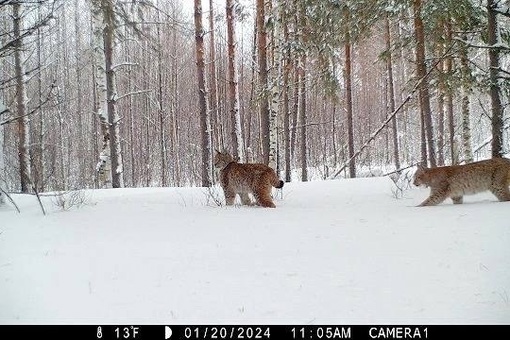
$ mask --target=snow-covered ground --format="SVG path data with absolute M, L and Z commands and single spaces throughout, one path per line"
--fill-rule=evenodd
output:
M 252 207 L 217 207 L 204 188 L 159 188 L 102 190 L 88 191 L 85 205 L 62 211 L 47 196 L 43 203 L 50 212 L 44 217 L 34 196 L 12 196 L 22 209 L 20 215 L 10 206 L 0 207 L 0 324 L 386 324 L 510 324 L 510 203 L 499 203 L 489 193 L 468 197 L 463 205 L 453 205 L 449 202 L 437 207 L 415 208 L 429 193 L 424 189 L 411 189 L 400 199 L 394 198 L 392 182 L 387 178 L 287 183 L 275 209 Z

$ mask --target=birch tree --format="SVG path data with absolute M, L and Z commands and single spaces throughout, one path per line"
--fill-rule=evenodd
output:
M 258 80 L 260 96 L 259 103 L 259 111 L 261 126 L 261 136 L 263 160 L 264 164 L 269 164 L 270 142 L 270 118 L 268 92 L 268 76 L 267 53 L 267 42 L 266 19 L 266 6 L 264 0 L 256 0 L 256 29 L 258 73 Z
M 142 18 L 134 18 L 134 13 L 141 15 L 141 11 L 135 12 L 138 2 L 134 1 L 130 4 L 120 3 L 110 0 L 92 0 L 92 13 L 94 44 L 94 56 L 96 71 L 96 84 L 99 97 L 99 109 L 97 113 L 101 123 L 103 139 L 103 145 L 97 169 L 101 175 L 111 163 L 111 186 L 115 188 L 124 187 L 124 170 L 121 144 L 120 125 L 121 120 L 118 113 L 117 104 L 120 99 L 136 94 L 145 92 L 139 91 L 120 95 L 117 93 L 116 74 L 117 69 L 127 63 L 115 64 L 115 50 L 117 29 L 121 25 L 128 25 L 138 36 L 142 36 L 136 25 L 137 20 Z M 127 11 L 124 6 L 131 6 L 132 11 Z
M 100 183 L 105 186 L 111 186 L 112 181 L 111 162 L 110 153 L 111 155 L 111 148 L 110 131 L 108 117 L 108 101 L 106 79 L 106 66 L 104 34 L 105 26 L 102 4 L 103 5 L 102 1 L 93 1 L 91 10 L 93 35 L 92 40 L 94 71 L 95 89 L 97 100 L 96 114 L 99 120 L 102 138 L 102 145 L 96 169 L 99 176 Z
M 195 35 L 195 47 L 197 70 L 198 89 L 200 114 L 200 129 L 202 152 L 202 160 L 201 164 L 202 174 L 202 186 L 209 187 L 212 185 L 212 161 L 211 138 L 211 130 L 209 112 L 209 108 L 207 96 L 205 69 L 204 34 L 205 34 L 202 22 L 202 11 L 201 0 L 194 0 L 194 13 Z
M 3 119 L 2 120 L 3 115 L 7 113 L 8 111 L 7 107 L 5 106 L 1 97 L 0 98 L 0 206 L 5 203 L 5 199 L 2 191 L 6 191 L 7 188 L 5 178 L 5 169 L 4 146 L 4 127 L 2 123 Z

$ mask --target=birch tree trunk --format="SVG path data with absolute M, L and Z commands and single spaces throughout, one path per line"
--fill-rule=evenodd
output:
M 6 191 L 5 173 L 5 169 L 4 146 L 4 129 L 3 125 L 0 124 L 0 188 L 1 189 L 5 191 Z M 2 115 L 6 113 L 8 111 L 4 104 L 3 105 L 3 101 L 0 97 L 0 122 L 1 124 L 2 120 Z M 5 203 L 5 198 L 1 190 L 0 191 L 0 206 Z
M 235 13 L 234 8 L 235 4 L 235 0 L 226 0 L 227 39 L 228 51 L 228 98 L 230 110 L 231 128 L 231 137 L 233 148 L 233 155 L 234 159 L 244 160 L 243 147 L 243 142 L 241 126 L 241 121 L 239 105 L 238 77 L 237 68 L 237 58 L 235 30 Z
M 21 33 L 22 29 L 22 19 L 20 15 L 21 6 L 19 2 L 13 3 L 13 31 L 16 42 L 14 46 L 15 72 L 16 83 L 17 117 L 18 138 L 19 138 L 18 146 L 19 166 L 20 181 L 21 187 L 21 192 L 25 193 L 29 192 L 31 175 L 30 171 L 30 145 L 29 122 L 27 111 L 27 106 L 26 79 L 23 64 L 23 41 Z
M 278 172 L 279 170 L 278 155 L 278 117 L 279 105 L 281 101 L 282 89 L 281 81 L 283 76 L 282 71 L 282 44 L 282 24 L 281 26 L 282 17 L 285 15 L 282 1 L 276 1 L 275 4 L 276 8 L 273 6 L 271 10 L 274 14 L 275 18 L 272 30 L 272 36 L 271 40 L 272 48 L 272 58 L 273 62 L 268 74 L 268 87 L 269 120 L 269 146 L 268 165 Z
M 209 187 L 212 185 L 212 171 L 211 132 L 209 112 L 206 84 L 205 73 L 204 42 L 204 32 L 202 22 L 202 11 L 201 0 L 194 0 L 194 13 L 195 35 L 197 72 L 199 97 L 200 117 L 200 130 L 202 145 L 202 186 Z
M 499 48 L 495 46 L 499 41 L 499 31 L 497 19 L 497 14 L 494 9 L 498 6 L 499 1 L 491 0 L 487 0 L 488 24 L 487 28 L 488 32 L 488 44 L 491 48 L 488 49 L 489 59 L 489 67 L 490 91 L 492 120 L 492 140 L 491 149 L 492 157 L 502 157 L 503 151 L 503 109 L 501 101 L 501 91 L 499 75 L 500 69 L 500 53 Z
M 177 54 L 172 57 L 172 74 L 171 78 L 173 99 L 172 102 L 172 118 L 171 141 L 173 160 L 172 160 L 174 171 L 174 181 L 177 186 L 181 186 L 181 159 L 179 149 L 180 151 L 180 139 L 178 131 L 179 129 L 179 100 L 180 96 L 179 87 L 179 75 Z M 179 46 L 177 36 L 177 30 L 174 26 L 172 34 L 173 51 L 177 51 Z M 172 16 L 172 21 L 176 22 L 178 14 L 175 7 L 173 7 Z
M 282 97 L 283 103 L 282 102 L 283 124 L 284 141 L 285 175 L 285 182 L 291 182 L 291 153 L 290 118 L 289 95 L 290 88 L 289 83 L 290 72 L 292 67 L 290 49 L 286 48 L 283 58 L 283 87 L 282 89 L 283 93 Z M 282 16 L 283 31 L 284 37 L 284 41 L 289 41 L 289 35 L 288 20 L 286 16 Z
M 110 132 L 108 119 L 106 73 L 106 67 L 103 32 L 105 27 L 101 1 L 93 1 L 91 10 L 93 37 L 93 47 L 94 77 L 95 82 L 94 86 L 97 98 L 96 112 L 95 113 L 98 117 L 100 124 L 102 139 L 102 146 L 99 155 L 99 160 L 96 166 L 96 170 L 98 174 L 100 186 L 107 187 L 111 187 L 112 179 L 110 152 Z
M 268 97 L 268 80 L 267 57 L 267 35 L 265 22 L 266 18 L 265 11 L 265 0 L 256 0 L 256 19 L 257 35 L 256 33 L 257 41 L 258 60 L 259 76 L 259 83 L 260 99 L 259 110 L 261 126 L 261 136 L 263 160 L 264 164 L 269 164 L 270 144 L 270 117 Z

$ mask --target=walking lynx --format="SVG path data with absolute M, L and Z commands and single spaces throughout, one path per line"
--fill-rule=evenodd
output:
M 276 208 L 271 196 L 271 187 L 282 188 L 284 184 L 278 177 L 273 169 L 263 164 L 242 164 L 235 161 L 231 155 L 225 152 L 216 151 L 214 162 L 216 168 L 220 169 L 220 182 L 224 192 L 227 205 L 233 205 L 237 194 L 240 196 L 243 205 L 251 205 L 253 204 L 249 195 L 252 192 L 257 204 L 263 207 Z
M 501 158 L 500 157 L 462 165 L 448 166 L 433 168 L 426 168 L 420 165 L 414 176 L 414 185 L 418 186 L 423 185 L 431 188 L 430 193 L 428 198 L 418 206 L 431 206 L 439 204 L 450 197 L 455 205 L 463 203 L 463 196 L 482 192 L 489 191 L 497 197 L 499 201 L 510 201 L 510 159 Z

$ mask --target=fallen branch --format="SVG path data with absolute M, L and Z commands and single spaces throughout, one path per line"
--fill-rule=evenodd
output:
M 40 196 L 37 190 L 33 184 L 31 183 L 32 190 L 33 190 L 38 200 L 40 206 L 44 216 L 45 214 L 46 216 L 46 212 L 41 200 Z
M 16 209 L 18 213 L 22 213 L 21 212 L 19 208 L 15 202 L 9 194 L 4 190 L 0 187 L 0 192 L 5 195 Z

